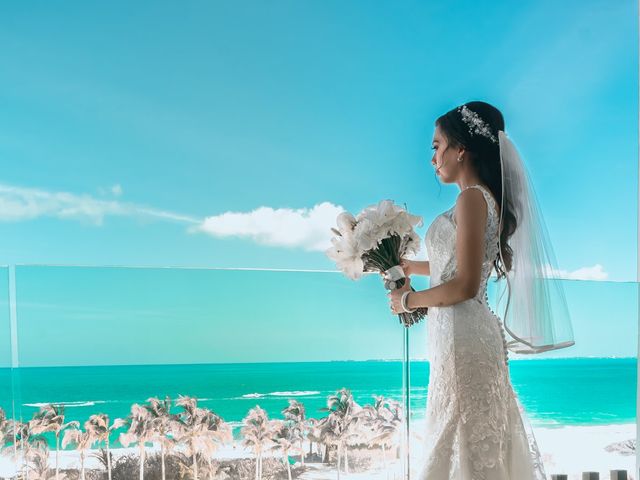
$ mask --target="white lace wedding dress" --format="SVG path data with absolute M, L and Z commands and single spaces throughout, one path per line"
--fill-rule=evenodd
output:
M 486 188 L 480 185 L 472 185 L 482 191 L 488 211 L 481 285 L 476 297 L 450 306 L 429 308 L 427 319 L 428 350 L 430 369 L 427 397 L 426 426 L 418 480 L 542 480 L 546 479 L 538 448 L 525 413 L 510 382 L 506 344 L 502 321 L 490 310 L 486 290 L 494 259 L 498 254 L 498 215 L 493 197 Z M 437 216 L 427 230 L 425 241 L 430 263 L 430 287 L 436 286 L 452 278 L 456 270 L 454 204 L 451 209 Z

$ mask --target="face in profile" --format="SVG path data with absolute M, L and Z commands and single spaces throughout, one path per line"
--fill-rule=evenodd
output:
M 431 147 L 433 150 L 433 154 L 431 162 L 438 176 L 443 183 L 452 183 L 456 177 L 459 168 L 459 164 L 457 161 L 457 154 L 456 150 L 452 148 L 448 148 L 448 142 L 446 138 L 442 133 L 439 126 L 436 126 L 433 137 Z

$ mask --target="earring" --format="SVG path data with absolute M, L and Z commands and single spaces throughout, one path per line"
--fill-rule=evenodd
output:
M 462 162 L 463 161 L 463 157 L 461 156 L 460 155 L 457 159 L 458 162 Z

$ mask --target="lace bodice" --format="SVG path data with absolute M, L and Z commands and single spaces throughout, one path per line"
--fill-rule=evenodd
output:
M 425 241 L 430 264 L 431 278 L 430 282 L 432 287 L 449 280 L 455 276 L 456 268 L 455 233 L 456 235 L 455 210 L 455 205 L 435 218 L 427 231 Z M 485 187 L 477 184 L 466 188 L 477 188 L 482 192 L 487 204 L 487 222 L 485 232 L 485 248 L 480 287 L 475 297 L 478 302 L 488 303 L 487 294 L 487 283 L 494 266 L 494 261 L 499 254 L 498 232 L 499 224 L 499 219 L 495 201 Z

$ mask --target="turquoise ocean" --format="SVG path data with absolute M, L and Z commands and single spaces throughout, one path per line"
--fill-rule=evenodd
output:
M 317 362 L 118 366 L 38 367 L 0 370 L 2 407 L 10 415 L 14 405 L 16 417 L 26 420 L 44 403 L 60 403 L 65 405 L 66 420 L 85 421 L 92 413 L 107 413 L 111 418 L 126 417 L 133 403 L 142 403 L 152 396 L 177 398 L 179 394 L 197 397 L 199 405 L 211 409 L 233 426 L 234 436 L 238 437 L 242 420 L 249 410 L 258 405 L 266 410 L 270 418 L 282 418 L 281 410 L 287 406 L 289 397 L 304 403 L 308 417 L 321 418 L 329 396 L 341 388 L 350 388 L 356 402 L 362 405 L 373 402 L 373 395 L 382 395 L 398 400 L 402 399 L 402 361 L 371 361 Z M 635 422 L 636 409 L 637 358 L 568 358 L 570 359 L 510 360 L 512 384 L 530 419 L 533 426 L 561 427 L 567 425 L 598 425 Z M 411 361 L 411 420 L 423 418 L 426 405 L 429 363 L 425 361 Z

